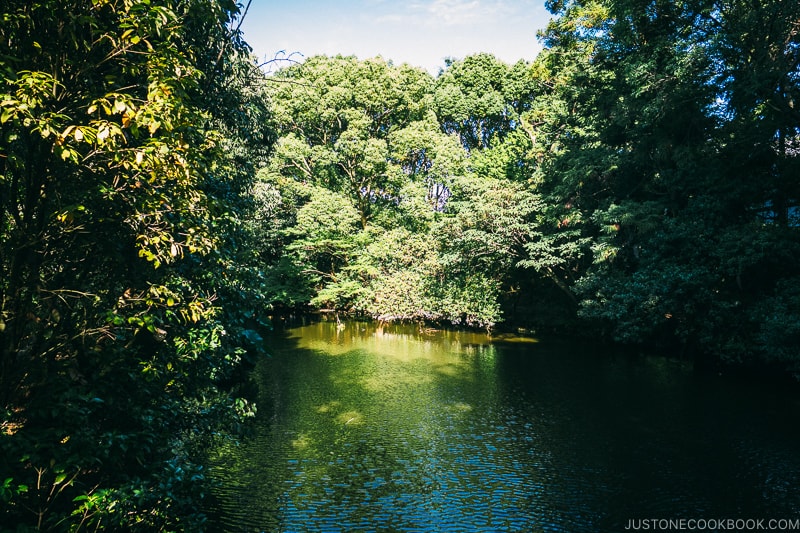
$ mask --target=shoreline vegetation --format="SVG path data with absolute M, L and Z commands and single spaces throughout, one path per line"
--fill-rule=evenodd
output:
M 544 48 L 535 61 L 507 65 L 488 53 L 450 60 L 438 75 L 381 58 L 311 57 L 266 75 L 254 61 L 240 31 L 240 6 L 229 0 L 6 0 L 0 14 L 0 385 L 3 415 L 0 431 L 0 531 L 201 531 L 205 528 L 203 451 L 220 439 L 235 439 L 256 413 L 245 388 L 253 362 L 269 353 L 263 333 L 277 309 L 334 309 L 338 313 L 491 330 L 503 327 L 580 335 L 688 358 L 705 367 L 788 376 L 800 375 L 800 15 L 798 2 L 653 2 L 577 0 L 547 2 L 554 19 L 538 34 Z
M 311 321 L 335 322 L 344 329 L 349 324 L 378 324 L 386 327 L 394 325 L 401 326 L 413 325 L 421 335 L 445 331 L 454 332 L 472 332 L 486 335 L 489 342 L 587 342 L 630 357 L 655 357 L 690 364 L 693 370 L 698 373 L 732 377 L 748 382 L 761 382 L 796 390 L 798 386 L 797 374 L 787 371 L 783 364 L 768 365 L 761 362 L 727 362 L 684 351 L 666 351 L 664 346 L 643 344 L 625 344 L 608 337 L 598 337 L 593 329 L 587 328 L 581 329 L 579 321 L 565 325 L 541 324 L 515 325 L 508 321 L 499 322 L 491 331 L 480 327 L 457 326 L 447 323 L 418 320 L 395 320 L 383 321 L 356 313 L 342 312 L 330 309 L 284 309 L 268 316 L 269 327 L 261 332 L 266 339 L 273 332 Z

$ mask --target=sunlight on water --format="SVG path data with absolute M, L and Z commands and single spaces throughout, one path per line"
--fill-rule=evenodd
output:
M 262 362 L 254 375 L 260 389 L 258 422 L 253 436 L 241 444 L 222 446 L 214 457 L 212 474 L 223 483 L 217 493 L 219 529 L 234 531 L 617 531 L 631 518 L 645 514 L 695 516 L 706 513 L 800 512 L 799 496 L 789 490 L 800 468 L 794 449 L 797 427 L 757 418 L 762 429 L 753 432 L 750 417 L 759 417 L 764 405 L 748 407 L 730 400 L 740 394 L 717 382 L 699 384 L 688 366 L 664 360 L 604 355 L 582 344 L 552 345 L 517 336 L 489 337 L 481 334 L 353 323 L 318 322 L 278 333 L 268 341 L 274 356 Z M 788 413 L 797 421 L 797 401 Z

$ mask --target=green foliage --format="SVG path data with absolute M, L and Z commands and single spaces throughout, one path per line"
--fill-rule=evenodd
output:
M 798 277 L 780 280 L 777 284 L 773 293 L 762 300 L 750 311 L 749 325 L 755 329 L 760 355 L 767 362 L 787 366 L 796 376 L 800 375 L 800 367 L 797 356 L 797 347 L 800 342 L 800 294 L 798 290 Z
M 551 3 L 558 16 L 543 34 L 548 49 L 540 57 L 534 70 L 546 88 L 534 109 L 538 167 L 535 181 L 547 204 L 568 206 L 579 212 L 580 230 L 591 242 L 593 260 L 582 267 L 574 289 L 581 295 L 583 316 L 600 322 L 615 338 L 629 342 L 653 342 L 665 348 L 699 352 L 725 362 L 781 361 L 786 367 L 795 365 L 784 347 L 794 343 L 795 295 L 788 287 L 797 274 L 795 255 L 800 237 L 792 215 L 798 203 L 796 142 L 800 131 L 800 118 L 793 107 L 798 91 L 797 5 L 783 2 L 712 4 L 705 2 L 650 3 L 645 9 L 638 2 L 575 1 Z
M 252 96 L 260 90 L 242 76 L 257 72 L 247 59 L 243 41 L 229 27 L 238 10 L 234 2 L 189 1 L 51 1 L 5 3 L 0 38 L 7 46 L 0 58 L 0 250 L 0 393 L 3 409 L 0 448 L 4 528 L 60 531 L 94 529 L 157 531 L 203 529 L 204 476 L 199 464 L 205 446 L 216 433 L 232 430 L 253 410 L 236 409 L 230 384 L 237 379 L 247 348 L 255 348 L 252 328 L 263 320 L 245 315 L 237 306 L 247 295 L 244 286 L 255 265 L 236 255 L 248 237 L 236 222 L 248 212 L 249 168 L 267 137 L 263 128 L 247 120 L 264 117 L 265 107 Z M 230 134 L 245 123 L 253 130 L 250 139 Z
M 292 279 L 295 287 L 270 292 L 276 304 L 309 303 L 314 306 L 359 312 L 381 320 L 423 320 L 492 328 L 501 318 L 499 299 L 522 260 L 543 254 L 524 246 L 541 237 L 536 231 L 543 218 L 536 196 L 509 182 L 525 180 L 531 143 L 528 133 L 516 130 L 520 115 L 530 107 L 531 80 L 524 62 L 510 67 L 483 53 L 451 64 L 435 83 L 426 73 L 404 66 L 396 67 L 378 58 L 364 61 L 342 57 L 316 57 L 278 73 L 271 96 L 276 128 L 281 134 L 266 171 L 261 174 L 262 186 L 269 199 L 265 202 L 262 253 L 267 269 L 280 274 L 275 287 L 287 287 L 282 279 Z M 516 255 L 502 255 L 511 248 Z
M 447 69 L 442 72 L 436 81 L 433 106 L 445 132 L 458 134 L 464 147 L 469 150 L 487 148 L 495 137 L 500 139 L 515 129 L 515 123 L 519 121 L 519 116 L 529 107 L 533 90 L 525 62 L 520 62 L 512 67 L 500 61 L 491 55 L 483 53 L 470 56 L 460 61 L 449 62 Z
M 365 289 L 355 305 L 381 321 L 425 319 L 436 319 L 435 304 L 428 291 L 429 280 L 436 278 L 439 267 L 436 254 L 436 242 L 430 239 L 427 233 L 413 232 L 401 227 L 378 234 L 367 247 L 350 270 L 351 276 L 356 277 Z
M 403 174 L 390 158 L 392 135 L 412 122 L 423 118 L 427 97 L 432 80 L 426 72 L 404 65 L 396 68 L 380 58 L 359 61 L 352 57 L 326 57 L 318 56 L 278 72 L 270 94 L 276 128 L 283 132 L 269 165 L 274 172 L 328 188 L 349 198 L 360 214 L 362 227 L 395 196 L 402 182 Z

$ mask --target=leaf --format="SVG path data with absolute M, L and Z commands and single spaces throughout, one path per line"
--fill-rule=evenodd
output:
M 247 329 L 242 332 L 242 336 L 248 341 L 253 344 L 259 344 L 263 343 L 263 337 L 256 331 L 251 329 Z

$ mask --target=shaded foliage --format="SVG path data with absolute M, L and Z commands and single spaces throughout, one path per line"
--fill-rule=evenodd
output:
M 0 283 L 0 387 L 3 410 L 1 471 L 4 527 L 41 530 L 120 529 L 150 531 L 203 528 L 202 499 L 207 490 L 200 461 L 204 445 L 218 432 L 233 428 L 251 409 L 229 392 L 248 348 L 253 348 L 250 320 L 234 306 L 243 299 L 249 265 L 236 250 L 248 238 L 235 223 L 248 211 L 249 170 L 269 136 L 260 125 L 267 111 L 250 79 L 258 74 L 248 61 L 246 45 L 231 28 L 238 9 L 234 2 L 69 1 L 6 2 L 3 9 L 0 102 L 0 263 L 3 273 Z M 253 133 L 249 138 L 230 135 L 244 125 Z
M 716 360 L 741 362 L 770 361 L 790 339 L 791 295 L 785 281 L 796 277 L 797 227 L 792 217 L 798 206 L 797 153 L 792 148 L 800 130 L 793 104 L 798 86 L 798 55 L 797 6 L 781 2 L 750 3 L 684 2 L 586 2 L 556 3 L 552 7 L 559 16 L 543 34 L 549 47 L 537 62 L 548 89 L 543 96 L 555 104 L 550 108 L 570 111 L 544 114 L 541 137 L 550 143 L 539 172 L 541 189 L 550 202 L 576 206 L 582 214 L 584 234 L 592 238 L 592 261 L 575 287 L 583 299 L 582 315 L 601 319 L 613 337 L 630 342 L 655 342 L 663 347 L 712 355 Z M 765 312 L 769 301 L 786 310 L 786 315 Z M 779 322 L 788 334 L 784 342 L 774 335 Z

